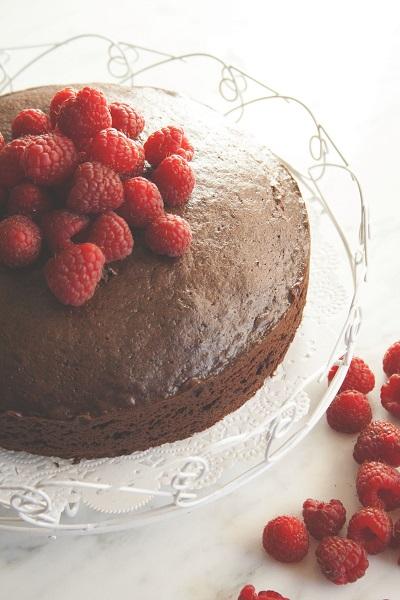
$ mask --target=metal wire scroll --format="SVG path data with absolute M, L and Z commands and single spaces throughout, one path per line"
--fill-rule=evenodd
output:
M 174 55 L 124 42 L 118 42 L 96 34 L 87 34 L 70 38 L 57 43 L 26 47 L 0 48 L 0 93 L 13 91 L 35 67 L 50 59 L 56 60 L 59 52 L 83 43 L 87 49 L 95 44 L 102 46 L 98 60 L 105 58 L 108 79 L 118 83 L 133 86 L 147 77 L 181 65 L 200 64 L 217 72 L 215 80 L 210 77 L 215 95 L 224 114 L 238 121 L 253 107 L 278 101 L 301 110 L 313 130 L 307 142 L 307 168 L 301 169 L 282 159 L 309 197 L 329 218 L 342 242 L 351 271 L 352 289 L 348 312 L 326 361 L 307 378 L 291 389 L 277 410 L 249 430 L 232 432 L 221 439 L 210 441 L 206 450 L 193 455 L 172 456 L 167 460 L 164 454 L 141 453 L 140 459 L 157 475 L 150 483 L 138 475 L 129 482 L 117 481 L 118 466 L 104 461 L 102 465 L 109 474 L 109 481 L 98 481 L 95 476 L 69 478 L 67 469 L 61 478 L 47 477 L 45 467 L 40 478 L 33 483 L 28 480 L 23 484 L 10 486 L 2 476 L 5 466 L 0 453 L 0 505 L 5 509 L 0 516 L 0 528 L 50 533 L 73 532 L 89 533 L 121 528 L 159 518 L 215 500 L 267 470 L 301 441 L 320 419 L 342 383 L 351 360 L 362 320 L 361 301 L 367 272 L 369 231 L 367 206 L 358 180 L 341 151 L 310 109 L 301 101 L 287 94 L 282 94 L 254 77 L 214 56 L 204 53 Z M 359 241 L 353 244 L 323 191 L 323 185 L 328 173 L 345 172 L 353 183 L 352 200 L 359 208 L 356 226 Z M 249 440 L 262 440 L 263 454 L 262 459 L 246 466 L 227 479 L 222 476 L 210 486 L 199 487 L 198 482 L 207 477 L 211 461 Z M 99 521 L 91 516 L 79 518 L 81 511 L 80 494 L 82 490 L 95 498 L 94 504 L 98 506 L 102 494 L 113 493 L 127 498 L 134 496 L 141 499 L 134 504 L 137 511 L 121 510 L 123 517 L 113 517 Z M 311 383 L 323 380 L 332 364 L 338 364 L 336 375 L 320 397 L 312 413 L 303 418 L 299 427 L 294 427 L 299 399 Z M 57 507 L 54 490 L 68 490 L 68 501 Z M 20 56 L 27 53 L 30 57 L 21 63 Z

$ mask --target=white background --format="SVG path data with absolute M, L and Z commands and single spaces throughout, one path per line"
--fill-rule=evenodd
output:
M 282 90 L 306 101 L 335 137 L 361 180 L 372 209 L 373 233 L 373 261 L 365 308 L 365 321 L 357 351 L 375 368 L 378 384 L 371 398 L 379 414 L 379 387 L 382 381 L 381 358 L 387 345 L 400 337 L 400 235 L 399 137 L 400 133 L 400 18 L 394 1 L 364 2 L 214 1 L 195 2 L 172 0 L 93 2 L 37 0 L 33 1 L 0 0 L 0 47 L 60 40 L 77 33 L 94 32 L 170 52 L 207 51 L 216 54 Z M 322 421 L 300 448 L 262 478 L 228 498 L 176 520 L 120 534 L 89 538 L 60 539 L 51 542 L 3 533 L 0 540 L 0 597 L 16 600 L 124 599 L 157 600 L 234 600 L 243 583 L 252 582 L 260 589 L 275 589 L 293 600 L 348 599 L 357 600 L 398 600 L 400 575 L 395 552 L 372 558 L 367 576 L 352 586 L 338 588 L 323 579 L 315 565 L 314 546 L 302 564 L 285 567 L 266 558 L 259 544 L 264 522 L 280 513 L 298 514 L 305 497 L 343 498 L 351 513 L 357 506 L 354 489 L 355 466 L 351 458 L 352 439 L 332 433 Z M 54 77 L 63 81 L 62 66 Z

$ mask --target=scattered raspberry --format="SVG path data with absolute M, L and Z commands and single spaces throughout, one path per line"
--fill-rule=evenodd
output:
M 396 548 L 400 547 L 400 518 L 399 518 L 394 525 L 393 530 L 391 544 L 392 547 Z
M 355 541 L 334 536 L 324 538 L 318 546 L 316 552 L 317 560 L 322 572 L 329 580 L 338 585 L 352 583 L 363 576 L 369 565 L 365 549 Z
M 113 128 L 109 128 L 101 131 L 94 136 L 91 143 L 89 153 L 91 160 L 100 162 L 108 166 L 113 169 L 118 173 L 127 175 L 136 171 L 141 162 L 141 153 L 137 144 L 123 133 Z
M 0 262 L 10 267 L 21 267 L 29 265 L 35 261 L 39 255 L 41 247 L 41 234 L 39 228 L 32 220 L 25 216 L 19 215 L 13 215 L 0 222 Z
M 181 147 L 176 153 L 184 158 L 188 161 L 192 161 L 194 154 L 194 147 L 191 145 L 186 136 L 183 136 L 182 140 Z
M 372 412 L 370 404 L 367 397 L 360 392 L 353 390 L 346 390 L 337 395 L 327 410 L 326 416 L 329 426 L 336 431 L 344 433 L 358 433 L 372 421 Z
M 132 253 L 134 242 L 132 234 L 126 221 L 114 212 L 111 211 L 99 216 L 92 226 L 89 233 L 88 240 L 98 246 L 104 254 L 106 263 L 124 259 Z
M 145 122 L 144 117 L 128 104 L 119 102 L 114 102 L 109 105 L 109 109 L 112 117 L 112 127 L 122 132 L 127 136 L 134 139 L 138 137 L 143 130 Z
M 192 233 L 189 223 L 181 217 L 171 214 L 165 214 L 151 222 L 145 233 L 145 240 L 149 248 L 157 254 L 165 255 L 171 257 L 178 257 L 183 255 L 190 246 L 192 238 Z
M 304 524 L 297 518 L 290 516 L 280 516 L 267 523 L 264 529 L 262 541 L 265 551 L 278 561 L 288 563 L 301 561 L 308 552 L 309 544 L 309 538 L 307 530 Z
M 377 554 L 385 550 L 391 541 L 392 537 L 393 525 L 392 520 L 386 512 L 380 509 L 368 507 L 361 509 L 353 515 L 349 522 L 347 537 L 361 544 L 369 554 Z
M 163 160 L 154 171 L 153 175 L 153 179 L 160 191 L 164 201 L 168 205 L 174 207 L 186 204 L 191 194 L 195 184 L 195 176 L 193 171 L 187 161 L 180 156 L 176 155 L 171 155 Z
M 356 481 L 357 493 L 362 506 L 378 508 L 388 511 L 393 510 L 400 507 L 400 475 L 397 470 L 390 466 L 383 463 L 372 461 L 374 462 L 366 462 L 361 465 L 358 472 Z
M 105 258 L 102 252 L 96 245 L 89 243 L 70 245 L 54 257 L 49 260 L 45 268 L 45 275 L 48 286 L 57 299 L 65 305 L 80 306 L 93 297 L 98 283 L 101 279 Z
M 315 539 L 320 540 L 326 536 L 338 535 L 346 520 L 346 511 L 344 506 L 339 500 L 333 499 L 326 503 L 311 499 L 307 499 L 303 505 L 303 518 L 309 532 Z
M 135 177 L 124 181 L 125 200 L 119 210 L 119 212 L 131 226 L 138 227 L 145 227 L 157 218 L 164 214 L 164 207 L 162 198 L 157 186 L 145 178 L 139 177 Z
M 382 386 L 380 395 L 381 399 L 382 406 L 390 413 L 395 417 L 400 418 L 400 374 L 394 373 L 390 377 L 387 383 Z
M 384 356 L 383 361 L 383 369 L 387 376 L 391 376 L 393 374 L 400 374 L 400 341 L 394 343 L 389 347 Z
M 186 149 L 182 149 L 182 145 L 184 137 L 183 129 L 181 127 L 169 126 L 156 131 L 150 135 L 144 145 L 146 159 L 154 168 L 158 165 L 167 157 L 174 154 L 178 154 L 182 156 L 186 159 Z M 188 146 L 190 145 L 185 137 L 185 145 Z M 180 154 L 182 150 L 184 154 Z
M 270 591 L 261 591 L 257 593 L 253 585 L 246 585 L 241 591 L 239 595 L 238 600 L 290 600 L 287 598 L 285 598 L 280 594 L 274 591 L 268 590 Z
M 44 215 L 41 221 L 42 228 L 44 237 L 51 252 L 56 253 L 72 244 L 72 238 L 84 230 L 89 225 L 89 218 L 84 215 L 79 215 L 66 210 L 55 210 Z
M 76 169 L 73 180 L 73 184 L 68 197 L 67 202 L 68 208 L 74 211 L 86 214 L 94 214 L 117 208 L 123 203 L 123 185 L 118 174 L 108 167 L 98 162 L 85 162 Z
M 356 390 L 364 394 L 370 393 L 375 385 L 375 377 L 368 365 L 360 358 L 354 357 L 352 360 L 345 378 L 339 391 L 340 392 L 347 390 Z M 331 381 L 338 368 L 337 366 L 333 366 L 330 370 L 328 376 L 328 381 Z
M 49 109 L 50 116 L 50 120 L 53 127 L 55 127 L 57 123 L 61 110 L 64 104 L 68 100 L 76 98 L 76 91 L 70 87 L 66 87 L 66 88 L 59 90 L 53 97 L 50 104 L 50 111 Z
M 28 137 L 21 138 L 14 140 L 5 146 L 0 153 L 0 185 L 9 188 L 14 187 L 22 181 L 24 177 L 24 173 L 21 162 L 26 146 L 32 142 L 33 137 L 26 136 Z
M 75 142 L 79 149 L 82 142 L 91 138 L 98 132 L 111 126 L 112 120 L 105 95 L 99 90 L 88 86 L 81 89 L 76 95 L 76 97 L 72 97 L 63 103 L 59 112 L 58 125 L 61 131 Z
M 35 183 L 43 185 L 51 185 L 63 182 L 67 177 L 71 175 L 77 164 L 78 160 L 77 152 L 73 143 L 69 138 L 59 134 L 43 134 L 45 135 L 35 137 L 26 148 L 23 154 L 22 163 L 24 169 L 25 175 Z
M 34 184 L 28 183 L 21 183 L 12 189 L 10 193 L 8 205 L 8 214 L 20 214 L 34 218 L 34 217 L 50 210 L 52 206 L 50 198 L 46 192 Z
M 47 133 L 51 130 L 52 126 L 49 117 L 44 112 L 39 109 L 29 108 L 30 109 L 25 109 L 19 112 L 12 122 L 12 133 L 13 139 L 27 135 L 39 135 Z
M 5 141 L 3 136 L 1 132 L 0 133 L 0 151 L 2 150 L 5 145 Z
M 359 434 L 354 450 L 353 455 L 356 461 L 361 464 L 361 462 L 374 460 L 381 461 L 396 467 L 400 466 L 400 429 L 395 425 L 389 422 L 383 421 L 373 421 Z

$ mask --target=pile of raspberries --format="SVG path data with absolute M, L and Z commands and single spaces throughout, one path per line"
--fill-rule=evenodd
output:
M 130 105 L 119 102 L 108 104 L 105 95 L 94 87 L 85 87 L 77 91 L 68 87 L 57 92 L 51 100 L 49 114 L 34 108 L 24 109 L 16 115 L 11 126 L 13 140 L 6 144 L 0 132 L 0 236 L 0 264 L 10 268 L 28 267 L 47 254 L 44 276 L 50 291 L 65 305 L 80 306 L 93 297 L 106 263 L 123 260 L 133 252 L 134 243 L 132 228 L 145 229 L 144 242 L 153 252 L 170 257 L 181 257 L 191 245 L 192 235 L 189 223 L 180 216 L 165 212 L 164 207 L 181 207 L 187 203 L 195 184 L 195 176 L 189 163 L 193 158 L 194 150 L 181 127 L 167 126 L 151 134 L 143 145 L 139 140 L 145 125 L 144 118 Z
M 400 428 L 390 421 L 373 421 L 371 405 L 366 395 L 375 388 L 375 377 L 366 363 L 361 358 L 354 358 L 337 396 L 328 409 L 326 415 L 329 426 L 340 433 L 359 433 L 354 449 L 353 458 L 360 464 L 356 479 L 357 494 L 362 507 L 349 519 L 346 538 L 339 535 L 346 522 L 346 509 L 339 499 L 331 499 L 328 503 L 309 498 L 303 503 L 302 520 L 294 516 L 279 516 L 265 524 L 261 541 L 265 550 L 275 560 L 286 563 L 300 562 L 308 554 L 311 536 L 318 541 L 316 556 L 321 571 L 329 580 L 338 585 L 354 582 L 364 575 L 369 565 L 367 555 L 382 553 L 387 547 L 400 548 L 400 518 L 394 522 L 388 513 L 400 508 L 400 474 L 397 469 L 400 465 Z M 381 402 L 384 408 L 395 417 L 400 418 L 400 342 L 395 342 L 386 352 L 383 359 L 383 369 L 388 379 L 381 389 Z M 256 591 L 253 585 L 246 585 L 240 592 L 238 600 L 289 600 L 276 591 Z M 327 377 L 330 382 L 338 367 L 333 367 Z

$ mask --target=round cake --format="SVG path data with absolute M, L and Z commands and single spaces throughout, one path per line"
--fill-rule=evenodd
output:
M 130 103 L 145 116 L 145 136 L 167 124 L 181 124 L 196 151 L 192 164 L 197 183 L 187 205 L 175 212 L 187 219 L 194 235 L 190 250 L 178 260 L 153 254 L 141 241 L 141 232 L 135 232 L 135 248 L 126 260 L 108 265 L 95 295 L 86 305 L 76 308 L 62 305 L 44 285 L 43 264 L 15 270 L 0 265 L 0 446 L 9 449 L 76 459 L 122 455 L 184 438 L 209 427 L 246 402 L 281 363 L 299 325 L 306 298 L 309 267 L 310 235 L 306 209 L 297 185 L 285 167 L 264 148 L 210 108 L 171 92 L 148 87 L 132 89 L 115 85 L 94 84 L 106 94 L 108 100 Z M 10 140 L 10 122 L 21 109 L 33 107 L 48 111 L 51 98 L 61 86 L 48 86 L 0 96 L 0 131 Z

